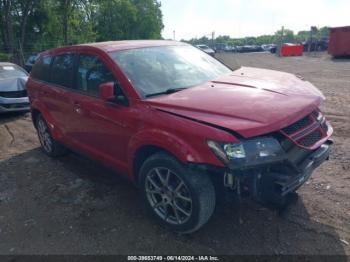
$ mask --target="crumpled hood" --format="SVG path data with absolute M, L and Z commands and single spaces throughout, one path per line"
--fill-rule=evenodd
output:
M 20 77 L 16 78 L 12 78 L 2 79 L 0 81 L 0 92 L 17 91 L 25 90 L 25 85 L 27 81 L 28 77 Z
M 279 130 L 289 125 L 310 113 L 319 106 L 324 97 L 321 92 L 310 83 L 292 74 L 277 71 L 255 68 L 243 67 L 227 75 L 216 79 L 207 83 L 168 95 L 164 95 L 148 99 L 147 102 L 152 106 L 163 111 L 175 114 L 235 131 L 244 137 L 251 137 L 260 135 Z

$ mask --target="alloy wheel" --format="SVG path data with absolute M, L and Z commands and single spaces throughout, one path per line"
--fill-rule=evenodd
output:
M 39 139 L 41 144 L 46 152 L 51 152 L 52 150 L 52 145 L 53 147 L 51 136 L 48 130 L 48 128 L 46 124 L 43 119 L 39 119 L 38 121 L 38 125 L 37 126 Z
M 145 184 L 145 188 L 148 201 L 156 214 L 166 222 L 175 225 L 181 225 L 188 221 L 192 214 L 192 200 L 190 192 L 184 181 L 176 173 L 169 169 L 164 167 L 155 167 L 149 171 L 146 177 Z

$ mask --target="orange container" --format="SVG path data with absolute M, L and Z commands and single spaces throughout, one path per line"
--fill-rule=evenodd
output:
M 303 55 L 304 47 L 303 45 L 291 44 L 284 44 L 281 49 L 281 56 L 301 56 Z

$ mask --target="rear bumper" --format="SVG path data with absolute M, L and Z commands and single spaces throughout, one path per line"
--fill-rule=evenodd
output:
M 28 97 L 16 98 L 8 98 L 0 97 L 0 113 L 15 112 L 25 111 L 29 111 L 30 109 L 30 105 Z

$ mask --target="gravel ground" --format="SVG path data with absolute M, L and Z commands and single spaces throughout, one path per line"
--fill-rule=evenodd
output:
M 166 231 L 146 216 L 139 199 L 138 191 L 129 183 L 119 177 L 116 173 L 80 156 L 72 154 L 56 159 L 51 159 L 42 153 L 29 114 L 0 115 L 0 254 L 218 254 L 305 254 L 350 255 L 350 81 L 350 60 L 333 60 L 325 54 L 313 57 L 278 58 L 270 54 L 251 54 L 227 55 L 220 54 L 220 59 L 232 64 L 236 61 L 245 66 L 259 67 L 285 71 L 299 74 L 319 87 L 328 98 L 322 108 L 335 129 L 334 137 L 335 144 L 330 161 L 321 166 L 307 183 L 299 191 L 299 200 L 282 215 L 245 200 L 241 204 L 231 203 L 216 211 L 211 221 L 200 231 L 186 237 Z

